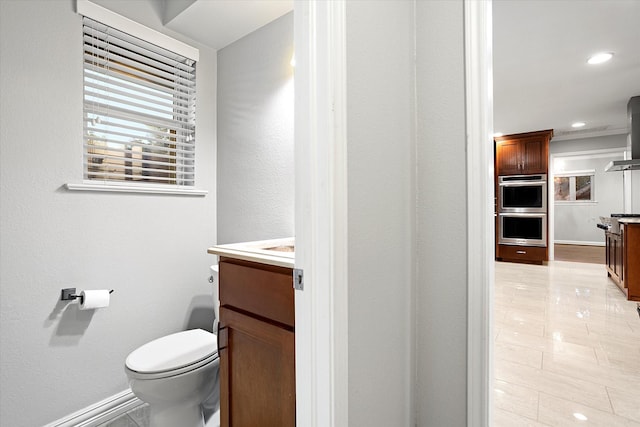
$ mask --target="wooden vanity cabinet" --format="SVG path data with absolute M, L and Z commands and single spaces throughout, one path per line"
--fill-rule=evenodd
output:
M 496 171 L 498 176 L 509 175 L 545 174 L 548 172 L 549 142 L 553 134 L 553 130 L 546 130 L 542 131 L 508 135 L 495 138 Z
M 222 427 L 271 427 L 295 427 L 295 322 L 293 276 L 293 269 L 222 257 L 219 262 L 220 314 L 218 338 L 219 343 L 220 367 L 221 405 L 220 419 Z

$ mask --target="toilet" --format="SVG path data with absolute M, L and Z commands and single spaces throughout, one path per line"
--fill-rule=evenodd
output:
M 125 362 L 125 371 L 128 377 L 131 390 L 141 400 L 149 404 L 151 427 L 205 427 L 205 418 L 212 420 L 206 426 L 215 425 L 218 414 L 212 415 L 219 409 L 219 364 L 217 336 L 202 329 L 193 329 L 176 333 L 159 338 L 143 345 L 129 354 Z M 219 314 L 219 307 L 217 273 L 217 266 L 211 266 L 211 272 L 216 324 Z

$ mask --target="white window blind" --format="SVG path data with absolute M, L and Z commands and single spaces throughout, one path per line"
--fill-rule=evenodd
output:
M 195 180 L 195 61 L 85 17 L 83 21 L 84 61 L 84 180 L 140 185 L 143 184 L 193 188 Z

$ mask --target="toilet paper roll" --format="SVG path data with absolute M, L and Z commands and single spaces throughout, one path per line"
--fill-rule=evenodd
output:
M 110 294 L 109 290 L 87 290 L 81 292 L 81 301 L 79 308 L 81 310 L 88 310 L 108 307 L 110 302 Z

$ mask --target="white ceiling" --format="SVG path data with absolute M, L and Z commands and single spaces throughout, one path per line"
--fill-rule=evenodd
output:
M 630 97 L 640 95 L 640 0 L 493 0 L 494 58 L 494 129 L 507 134 L 554 128 L 556 140 L 601 135 L 626 133 L 627 125 L 626 105 Z M 294 0 L 146 0 L 162 11 L 164 25 L 168 28 L 216 49 L 222 48 L 292 10 Z M 611 51 L 615 53 L 613 60 L 601 65 L 591 66 L 586 63 L 588 56 L 599 51 Z M 137 2 L 124 2 L 116 0 L 94 0 L 135 11 L 133 7 Z M 576 121 L 586 122 L 586 127 L 574 131 L 570 124 Z
M 627 125 L 626 105 L 630 97 L 640 95 L 640 0 L 494 0 L 493 6 L 494 50 L 494 129 L 506 134 L 548 129 L 555 129 L 555 139 L 572 139 L 603 134 L 626 133 Z M 593 66 L 586 63 L 589 56 L 600 51 L 615 52 L 613 59 L 607 63 Z M 570 124 L 577 121 L 586 122 L 582 130 L 574 131 Z
M 165 23 L 166 27 L 189 37 L 213 48 L 220 49 L 250 33 L 285 14 L 293 9 L 293 0 L 197 0 L 192 3 L 170 21 Z

